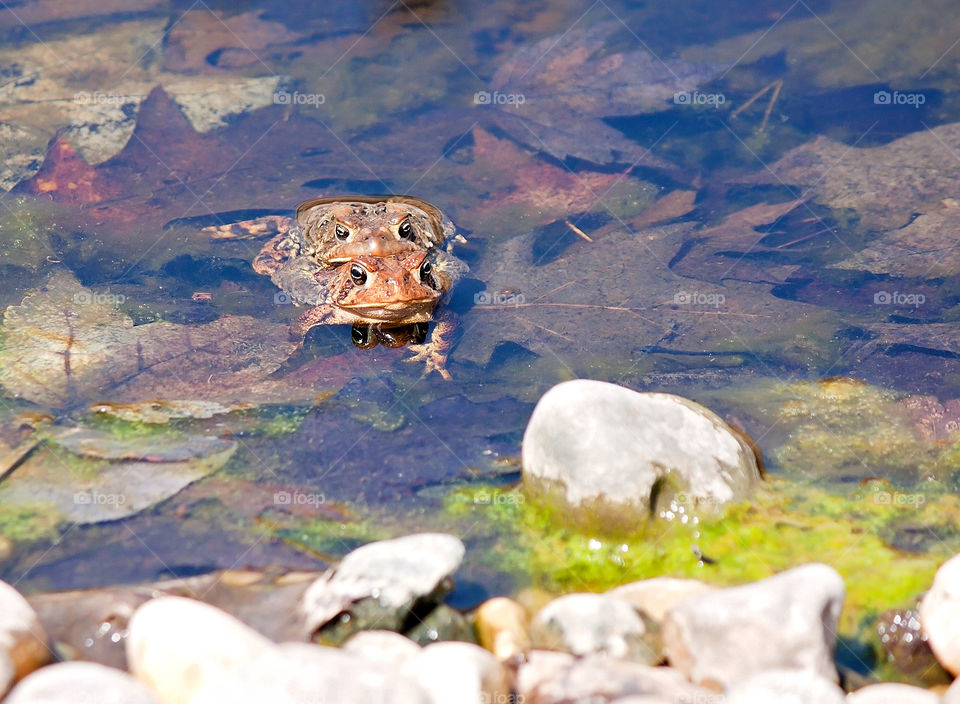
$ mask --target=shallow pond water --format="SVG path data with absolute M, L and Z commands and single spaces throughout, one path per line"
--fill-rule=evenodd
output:
M 366 540 L 423 528 L 452 530 L 467 541 L 472 557 L 454 600 L 462 607 L 523 586 L 583 589 L 669 572 L 731 584 L 816 558 L 838 566 L 852 591 L 845 633 L 863 639 L 879 612 L 911 605 L 941 559 L 960 548 L 954 496 L 960 451 L 959 249 L 952 238 L 960 219 L 959 19 L 941 2 L 645 2 L 332 2 L 318 9 L 267 2 L 189 4 L 144 0 L 109 15 L 91 2 L 64 8 L 23 0 L 0 8 L 0 302 L 8 307 L 0 337 L 0 436 L 10 472 L 0 485 L 0 577 L 27 591 L 105 585 L 239 566 L 318 567 Z M 579 376 L 685 395 L 706 404 L 753 435 L 766 460 L 771 490 L 730 520 L 641 549 L 650 536 L 571 536 L 557 530 L 518 494 L 520 440 L 534 403 L 551 385 Z M 298 349 L 284 331 L 297 312 L 249 265 L 264 239 L 217 239 L 205 228 L 271 214 L 286 215 L 312 196 L 406 192 L 440 206 L 468 241 L 455 250 L 471 267 L 446 305 L 459 320 L 447 381 L 405 361 L 406 348 L 356 349 L 347 326 L 318 327 Z M 153 488 L 132 489 L 153 466 L 122 466 L 124 449 L 164 437 L 185 448 Z M 85 428 L 119 455 L 94 457 L 71 446 L 74 428 Z M 198 435 L 229 440 L 230 452 L 196 446 Z

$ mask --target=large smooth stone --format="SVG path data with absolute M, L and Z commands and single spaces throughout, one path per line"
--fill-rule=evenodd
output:
M 114 668 L 95 663 L 78 661 L 51 665 L 37 670 L 22 680 L 4 701 L 4 704 L 77 704 L 89 702 L 100 704 L 159 704 L 148 688 L 126 673 Z
M 881 683 L 864 687 L 849 694 L 846 700 L 846 704 L 940 704 L 941 698 L 933 692 L 918 687 L 897 683 Z
M 727 504 L 745 499 L 760 476 L 755 453 L 721 418 L 708 409 L 682 397 L 660 393 L 641 393 L 613 384 L 590 380 L 575 380 L 559 384 L 548 391 L 537 403 L 524 434 L 522 451 L 524 488 L 533 499 L 546 503 L 568 519 L 589 528 L 634 530 L 653 510 L 669 517 L 688 511 L 716 511 Z
M 417 656 L 421 649 L 419 645 L 405 636 L 392 631 L 370 630 L 359 632 L 346 641 L 342 647 L 343 652 L 349 653 L 366 659 L 374 663 L 397 667 L 401 667 L 413 658 Z
M 402 669 L 403 673 L 415 679 L 429 694 L 432 704 L 461 704 L 465 702 L 510 702 L 510 684 L 507 672 L 501 663 L 489 652 L 474 644 L 458 642 L 443 642 L 429 645 L 423 648 L 418 655 L 407 662 Z
M 557 661 L 552 672 L 535 680 L 529 677 L 523 678 L 523 685 L 533 687 L 528 690 L 518 688 L 525 704 L 568 704 L 572 702 L 608 702 L 622 697 L 635 696 L 659 697 L 674 702 L 710 702 L 716 694 L 692 684 L 679 672 L 671 668 L 642 665 L 605 656 L 590 656 L 571 660 L 563 667 Z
M 275 644 L 230 615 L 212 606 L 185 597 L 165 596 L 147 602 L 139 607 L 130 619 L 126 648 L 127 661 L 131 674 L 150 688 L 164 704 L 188 704 L 202 689 L 242 672 L 260 659 L 274 656 Z
M 534 647 L 565 652 L 580 656 L 591 655 L 606 655 L 650 665 L 657 663 L 661 657 L 653 648 L 654 637 L 648 632 L 644 622 L 629 601 L 607 594 L 578 593 L 565 595 L 552 601 L 537 613 L 531 624 L 531 636 Z
M 311 584 L 303 595 L 301 609 L 309 636 L 329 624 L 339 629 L 329 637 L 334 642 L 340 642 L 357 630 L 366 629 L 400 630 L 414 606 L 422 603 L 439 601 L 451 588 L 453 575 L 463 559 L 465 548 L 459 539 L 451 535 L 435 533 L 424 533 L 371 543 L 352 551 L 334 568 Z M 339 617 L 339 623 L 330 623 Z
M 655 577 L 619 586 L 605 593 L 625 599 L 658 624 L 662 622 L 667 612 L 671 607 L 687 598 L 707 593 L 717 588 L 700 580 L 666 577 Z
M 670 664 L 686 674 L 694 682 L 720 691 L 749 676 L 771 669 L 807 670 L 833 682 L 839 679 L 833 660 L 838 620 L 845 594 L 844 582 L 834 568 L 814 562 L 744 586 L 718 590 L 684 600 L 668 611 L 661 632 L 663 647 Z
M 835 683 L 811 671 L 787 670 L 770 670 L 745 679 L 730 688 L 724 701 L 725 704 L 844 704 L 846 700 L 844 693 Z
M 922 627 L 927 636 L 930 647 L 941 665 L 954 676 L 960 675 L 960 555 L 956 555 L 943 563 L 937 571 L 932 585 L 920 603 L 919 612 Z
M 210 605 L 180 597 L 160 597 L 141 606 L 132 616 L 127 644 L 127 655 L 132 673 L 152 690 L 162 704 L 259 704 L 266 702 L 281 704 L 301 704 L 305 702 L 335 701 L 339 704 L 430 704 L 425 689 L 393 667 L 336 649 L 305 643 L 275 644 L 230 615 Z
M 2 687 L 4 679 L 10 679 L 2 674 L 12 669 L 14 679 L 19 680 L 51 660 L 52 655 L 49 645 L 49 638 L 36 613 L 24 597 L 13 587 L 5 582 L 0 581 L 0 660 L 7 659 L 9 664 L 0 666 L 0 694 L 6 690 Z

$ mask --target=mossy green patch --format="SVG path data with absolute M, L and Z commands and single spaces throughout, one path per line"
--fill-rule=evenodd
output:
M 960 499 L 944 491 L 928 493 L 921 498 L 898 493 L 888 484 L 875 483 L 841 495 L 795 481 L 776 479 L 761 487 L 750 501 L 730 507 L 722 517 L 713 520 L 686 515 L 686 519 L 640 525 L 636 534 L 612 538 L 579 533 L 525 500 L 523 493 L 485 487 L 456 491 L 447 498 L 446 512 L 453 520 L 471 519 L 472 530 L 484 532 L 499 548 L 482 557 L 495 569 L 532 575 L 534 585 L 556 592 L 605 590 L 624 583 L 661 575 L 696 578 L 719 585 L 734 585 L 765 578 L 780 571 L 809 562 L 824 562 L 834 567 L 844 578 L 848 594 L 841 622 L 842 633 L 855 636 L 885 609 L 913 604 L 917 595 L 929 587 L 938 564 L 960 549 L 956 533 L 960 523 Z M 928 544 L 926 552 L 909 553 L 893 548 L 889 540 L 908 525 L 950 530 L 946 539 Z
M 40 540 L 47 540 L 55 538 L 57 534 L 56 529 L 60 521 L 60 514 L 54 507 L 40 503 L 32 505 L 0 506 L 0 535 L 16 543 Z
M 900 394 L 848 378 L 829 378 L 813 382 L 761 382 L 725 399 L 727 404 L 733 403 L 738 413 L 756 418 L 759 425 L 769 426 L 770 432 L 764 433 L 766 454 L 776 472 L 799 478 L 835 480 L 881 476 L 908 487 L 922 480 L 946 481 L 960 469 L 960 435 L 955 432 L 947 440 L 923 431 L 925 421 L 935 422 L 934 417 L 923 418 L 923 408 L 911 410 Z

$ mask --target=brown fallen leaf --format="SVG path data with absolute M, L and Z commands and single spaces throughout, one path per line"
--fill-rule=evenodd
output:
M 561 160 L 571 155 L 597 164 L 634 163 L 647 167 L 671 170 L 671 165 L 651 154 L 646 147 L 626 138 L 622 133 L 604 123 L 602 118 L 668 110 L 676 92 L 691 91 L 722 68 L 653 56 L 619 21 L 607 21 L 588 26 L 575 26 L 518 49 L 494 74 L 487 103 L 497 124 L 519 142 Z
M 878 323 L 863 326 L 875 335 L 874 339 L 870 341 L 869 346 L 883 345 L 887 346 L 898 345 L 903 345 L 933 352 L 946 352 L 956 355 L 960 355 L 960 327 L 955 323 L 928 323 L 918 324 Z
M 913 215 L 942 209 L 943 198 L 960 198 L 960 123 L 953 123 L 911 134 L 879 147 L 861 148 L 840 143 L 822 136 L 788 152 L 777 162 L 748 179 L 752 183 L 799 186 L 798 197 L 809 198 L 835 209 L 850 209 L 859 216 L 861 226 L 872 231 L 890 231 L 905 226 Z
M 491 174 L 491 180 L 502 178 L 503 173 L 509 175 L 509 186 L 503 187 L 495 180 L 495 188 L 477 211 L 471 214 L 471 218 L 489 219 L 502 221 L 505 213 L 511 213 L 528 221 L 530 225 L 547 224 L 584 211 L 597 208 L 603 195 L 615 184 L 627 178 L 621 175 L 586 171 L 576 173 L 555 165 L 519 147 L 509 140 L 497 138 L 479 127 L 473 130 L 475 162 L 474 166 L 480 188 L 485 187 L 484 174 Z
M 96 203 L 117 196 L 119 188 L 81 158 L 62 134 L 58 134 L 49 144 L 44 161 L 39 170 L 29 179 L 17 185 L 13 192 L 35 195 L 46 195 L 57 201 L 77 203 Z
M 164 400 L 206 401 L 226 405 L 308 401 L 332 387 L 337 388 L 359 371 L 365 359 L 346 364 L 339 360 L 319 360 L 279 378 L 271 377 L 300 345 L 291 339 L 288 326 L 241 316 L 226 316 L 202 325 L 179 325 L 163 321 L 134 326 L 130 317 L 116 309 L 108 297 L 81 286 L 69 272 L 59 270 L 50 275 L 43 287 L 25 296 L 21 304 L 6 309 L 2 330 L 3 346 L 0 350 L 0 385 L 10 395 L 50 407 L 66 407 L 99 400 L 117 403 L 157 403 Z
M 82 0 L 66 3 L 55 0 L 34 0 L 27 3 L 9 3 L 0 9 L 0 29 L 32 27 L 42 23 L 98 17 L 100 22 L 104 21 L 103 16 L 118 13 L 128 16 L 133 13 L 147 11 L 167 4 L 167 0 Z
M 936 278 L 950 276 L 960 273 L 960 244 L 955 233 L 960 232 L 960 208 L 953 206 L 927 212 L 919 215 L 905 227 L 889 230 L 853 255 L 833 265 L 833 268 L 846 269 L 913 278 Z
M 749 254 L 776 251 L 758 244 L 767 234 L 762 229 L 793 210 L 804 201 L 793 200 L 777 204 L 758 204 L 730 214 L 723 222 L 716 226 L 695 232 L 691 239 L 694 244 L 679 261 L 673 263 L 672 268 L 676 273 L 698 279 L 718 283 L 730 279 L 763 283 L 782 283 L 795 267 L 768 267 L 749 258 Z
M 636 228 L 643 228 L 661 222 L 669 221 L 687 214 L 694 209 L 697 192 L 692 190 L 674 190 L 661 197 L 656 201 L 640 215 L 629 221 L 630 226 Z
M 167 70 L 185 72 L 215 70 L 225 68 L 236 68 L 263 62 L 258 52 L 272 45 L 293 42 L 301 36 L 282 24 L 261 19 L 262 11 L 253 11 L 231 16 L 216 10 L 203 9 L 186 12 L 172 26 L 165 36 L 164 66 Z
M 452 357 L 484 366 L 498 347 L 507 344 L 560 359 L 577 373 L 587 371 L 580 365 L 616 365 L 624 369 L 649 363 L 646 359 L 651 353 L 696 355 L 710 365 L 712 355 L 786 355 L 796 345 L 809 346 L 813 333 L 828 340 L 841 325 L 837 315 L 822 308 L 772 297 L 767 286 L 728 280 L 724 285 L 685 278 L 671 269 L 669 263 L 684 242 L 694 235 L 694 223 L 680 223 L 632 231 L 616 222 L 592 234 L 593 244 L 577 239 L 559 256 L 549 260 L 535 255 L 536 233 L 528 233 L 497 244 L 485 259 L 470 267 L 487 290 L 476 295 L 477 304 L 464 317 L 465 332 Z

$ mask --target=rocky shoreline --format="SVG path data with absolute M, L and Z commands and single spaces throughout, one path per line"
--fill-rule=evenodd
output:
M 960 685 L 927 689 L 903 684 L 870 682 L 836 658 L 838 626 L 846 595 L 845 581 L 833 567 L 813 561 L 740 586 L 720 588 L 698 580 L 662 576 L 630 582 L 601 593 L 577 592 L 553 598 L 537 593 L 493 597 L 463 612 L 446 603 L 467 550 L 460 538 L 446 533 L 418 533 L 359 546 L 326 572 L 271 574 L 232 570 L 150 584 L 23 596 L 11 585 L 0 583 L 0 695 L 5 703 L 124 702 L 166 704 L 221 702 L 384 702 L 450 704 L 473 701 L 536 704 L 614 702 L 638 704 L 753 703 L 960 704 Z M 523 439 L 524 494 L 564 524 L 610 535 L 651 522 L 693 529 L 703 515 L 721 515 L 724 506 L 746 500 L 763 476 L 750 441 L 705 407 L 670 394 L 644 394 L 603 382 L 579 380 L 557 385 L 539 400 Z M 960 558 L 944 562 L 914 616 L 903 612 L 884 621 L 882 639 L 896 636 L 915 662 L 956 675 L 960 668 Z
M 270 577 L 237 571 L 150 585 L 22 597 L 13 587 L 0 582 L 0 681 L 7 704 L 86 702 L 172 704 L 212 702 L 387 702 L 441 704 L 476 701 L 551 704 L 576 702 L 745 704 L 749 702 L 951 704 L 960 703 L 960 685 L 941 692 L 895 683 L 870 684 L 846 695 L 834 658 L 837 627 L 845 592 L 842 578 L 828 565 L 811 563 L 739 587 L 717 588 L 698 581 L 659 577 L 629 583 L 603 593 L 575 593 L 554 598 L 534 612 L 507 597 L 494 597 L 460 617 L 468 627 L 457 632 L 421 629 L 440 610 L 455 611 L 443 603 L 465 551 L 455 536 L 426 533 L 368 544 L 348 554 L 337 566 L 321 574 Z M 958 606 L 957 557 L 943 566 L 921 606 L 924 629 L 940 662 L 955 673 L 960 637 L 951 614 Z M 409 637 L 420 629 L 420 643 Z

